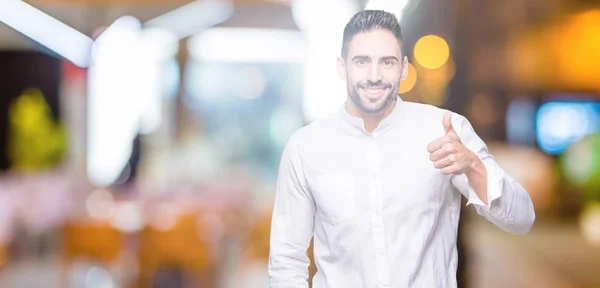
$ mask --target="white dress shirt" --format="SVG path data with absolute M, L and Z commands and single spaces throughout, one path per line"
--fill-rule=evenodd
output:
M 488 206 L 480 200 L 464 174 L 457 176 L 442 174 L 429 159 L 428 144 L 444 135 L 442 120 L 445 110 L 433 106 L 402 101 L 399 97 L 392 113 L 371 133 L 366 132 L 362 119 L 350 115 L 345 108 L 328 118 L 314 122 L 296 132 L 289 141 L 284 150 L 279 170 L 272 221 L 269 266 L 270 287 L 308 287 L 308 265 L 307 249 L 314 235 L 314 257 L 318 271 L 313 280 L 313 288 L 438 287 L 456 287 L 457 253 L 456 242 L 462 194 L 478 213 L 505 231 L 517 234 L 526 234 L 532 226 L 535 218 L 533 205 L 526 190 L 501 169 L 467 119 L 457 113 L 453 114 L 452 123 L 463 144 L 480 156 L 487 170 L 488 184 Z

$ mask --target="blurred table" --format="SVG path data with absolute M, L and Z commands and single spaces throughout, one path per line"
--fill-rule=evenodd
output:
M 573 287 L 600 287 L 600 249 L 593 247 L 585 241 L 581 235 L 576 222 L 564 223 L 547 220 L 538 220 L 529 235 L 524 236 L 514 235 L 504 232 L 478 215 L 469 215 L 465 225 L 463 240 L 468 255 L 467 270 L 469 287 L 503 288 L 508 287 L 538 287 L 551 288 L 558 287 L 562 288 Z

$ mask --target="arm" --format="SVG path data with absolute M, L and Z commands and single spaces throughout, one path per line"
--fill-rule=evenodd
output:
M 314 228 L 315 204 L 307 186 L 298 152 L 297 144 L 293 136 L 284 150 L 279 170 L 271 227 L 270 242 L 270 251 L 268 269 L 271 288 L 282 287 L 298 287 L 307 288 L 309 275 L 308 269 L 310 262 L 307 253 L 313 234 Z
M 466 117 L 454 114 L 459 117 L 453 117 L 453 125 L 456 129 L 464 146 L 474 153 L 474 160 L 470 170 L 461 175 L 454 175 L 451 180 L 454 185 L 468 200 L 467 205 L 473 204 L 478 214 L 483 216 L 489 221 L 505 231 L 516 234 L 528 234 L 535 220 L 535 214 L 533 204 L 528 193 L 519 183 L 506 173 L 502 169 L 489 152 L 486 145 L 476 133 Z

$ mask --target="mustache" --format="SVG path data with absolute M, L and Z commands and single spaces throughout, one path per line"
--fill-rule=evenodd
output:
M 359 87 L 362 88 L 391 88 L 391 84 L 383 83 L 381 80 L 376 82 L 372 82 L 367 80 L 358 84 Z

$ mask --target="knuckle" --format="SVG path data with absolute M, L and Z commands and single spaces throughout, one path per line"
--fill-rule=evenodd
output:
M 456 154 L 451 154 L 449 155 L 449 159 L 451 162 L 455 162 L 457 157 L 456 158 Z
M 444 151 L 447 152 L 452 152 L 454 149 L 453 144 L 449 142 L 450 143 L 445 143 L 443 146 Z

